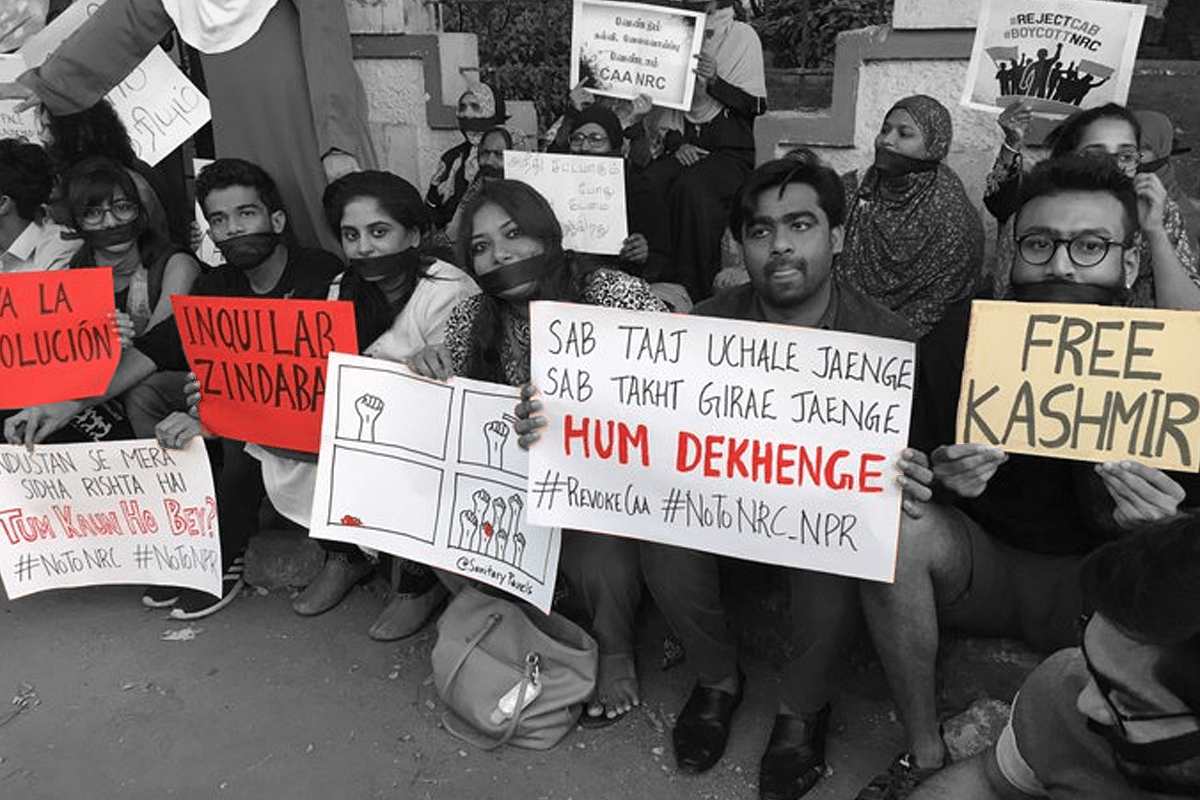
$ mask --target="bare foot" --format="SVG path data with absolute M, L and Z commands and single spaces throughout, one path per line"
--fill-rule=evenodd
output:
M 588 717 L 596 719 L 603 718 L 614 720 L 629 712 L 634 707 L 640 705 L 640 700 L 635 661 L 632 654 L 604 654 L 599 657 L 596 689 L 593 700 L 589 704 L 587 711 Z

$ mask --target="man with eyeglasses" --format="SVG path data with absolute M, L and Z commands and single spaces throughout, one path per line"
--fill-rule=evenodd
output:
M 1028 677 L 1017 696 L 1009 723 L 994 747 L 935 776 L 913 795 L 914 800 L 1000 800 L 1032 797 L 1143 800 L 1155 798 L 1200 796 L 1200 518 L 1186 514 L 1095 550 L 1081 565 L 1083 597 L 1094 613 L 1083 621 L 1078 648 L 1065 649 L 1048 659 Z
M 941 323 L 923 339 L 911 434 L 912 457 L 901 460 L 901 486 L 931 486 L 934 501 L 906 510 L 901 522 L 895 583 L 860 583 L 866 617 L 906 730 L 909 749 L 858 795 L 860 800 L 893 800 L 906 796 L 949 761 L 937 716 L 935 670 L 940 626 L 972 634 L 1018 638 L 1046 653 L 1074 643 L 1076 622 L 1084 607 L 1079 585 L 1080 567 L 1088 553 L 1138 524 L 1172 517 L 1184 505 L 1195 505 L 1195 476 L 1170 475 L 1132 460 L 1095 465 L 1063 459 L 1013 454 L 979 444 L 952 444 L 970 316 L 970 301 L 952 306 Z M 1018 301 L 1116 305 L 1125 302 L 1127 269 L 1136 267 L 1138 255 L 1130 243 L 1137 228 L 1138 198 L 1133 182 L 1113 160 L 1068 156 L 1038 164 L 1024 179 L 1014 225 L 1015 246 L 1011 271 L 1012 298 Z

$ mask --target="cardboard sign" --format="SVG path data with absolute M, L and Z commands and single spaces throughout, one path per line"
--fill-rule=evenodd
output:
M 23 101 L 15 100 L 0 100 L 0 139 L 24 139 L 33 143 L 39 143 L 40 139 L 41 128 L 36 109 L 28 109 L 19 113 L 15 110 L 17 105 Z
M 201 385 L 200 415 L 205 426 L 213 433 L 237 440 L 298 451 L 315 452 L 319 451 L 321 415 L 327 385 L 326 360 L 332 351 L 357 353 L 357 336 L 352 303 L 340 301 L 291 300 L 173 295 L 172 300 L 177 325 L 188 360 Z
M 121 342 L 113 330 L 109 315 L 114 312 L 112 271 L 107 268 L 0 274 L 0 408 L 13 409 L 45 403 L 104 395 L 121 356 Z
M 39 446 L 34 450 L 0 444 L 0 572 L 9 600 L 49 589 L 107 584 L 152 584 L 193 588 L 219 595 L 221 587 L 221 557 L 216 505 L 211 470 L 203 442 L 195 439 L 185 451 L 163 450 L 153 439 Z
M 517 445 L 511 411 L 520 398 L 518 388 L 456 378 L 446 384 L 419 378 L 400 365 L 374 359 L 334 354 L 329 359 L 329 401 L 325 408 L 310 535 L 362 545 L 434 566 L 495 586 L 548 612 L 552 601 L 561 543 L 559 530 L 532 524 L 525 513 L 528 454 Z
M 913 382 L 914 350 L 912 343 L 831 331 L 721 319 L 632 312 L 588 306 L 538 302 L 531 305 L 532 371 L 550 422 L 530 452 L 529 515 L 534 523 L 606 532 L 757 561 L 885 581 L 893 578 L 901 498 L 894 463 L 906 444 Z
M 143 61 L 106 96 L 128 130 L 136 155 L 153 167 L 212 119 L 208 100 L 160 47 L 155 47 Z M 103 4 L 105 0 L 77 0 L 48 26 L 25 42 L 20 52 L 28 69 L 40 66 L 64 40 L 81 27 Z
M 693 69 L 703 41 L 705 14 L 695 11 L 606 0 L 575 0 L 573 13 L 570 85 L 575 86 L 581 83 L 596 94 L 631 99 L 646 94 L 655 105 L 682 110 L 691 108 L 695 79 Z
M 628 233 L 623 158 L 541 153 L 505 150 L 505 178 L 523 181 L 532 186 L 548 200 L 563 230 L 563 248 L 580 252 L 617 255 Z
M 957 418 L 957 441 L 1003 446 L 1006 451 L 1089 461 L 1132 459 L 1160 469 L 1200 472 L 1200 372 L 1195 369 L 1195 347 L 1200 338 L 1200 316 L 1193 312 L 1070 304 L 974 301 Z
M 1145 5 L 1089 0 L 983 0 L 962 102 L 969 107 L 990 110 L 1001 110 L 1017 100 L 1025 100 L 1037 114 L 1058 117 L 1111 102 L 1125 104 L 1146 11 Z
M 144 61 L 106 96 L 128 129 L 137 156 L 153 166 L 167 156 L 211 119 L 209 101 L 182 72 L 160 47 L 155 47 Z

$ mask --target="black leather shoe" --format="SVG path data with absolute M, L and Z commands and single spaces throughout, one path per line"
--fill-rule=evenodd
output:
M 708 770 L 720 760 L 726 747 L 733 713 L 740 703 L 744 695 L 745 675 L 738 671 L 738 689 L 735 695 L 720 689 L 696 686 L 679 715 L 673 731 L 673 741 L 677 765 L 682 772 L 701 773 Z
M 829 704 L 814 714 L 776 716 L 769 742 L 760 762 L 759 785 L 760 800 L 797 800 L 813 788 L 823 776 L 826 767 L 825 746 L 831 708 Z

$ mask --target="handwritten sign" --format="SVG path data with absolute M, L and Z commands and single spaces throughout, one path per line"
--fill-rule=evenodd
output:
M 208 100 L 171 60 L 159 46 L 106 96 L 128 129 L 137 156 L 153 166 L 168 155 L 212 118 Z
M 15 107 L 22 101 L 16 100 L 0 100 L 0 139 L 24 139 L 37 144 L 40 140 L 41 127 L 35 109 L 28 109 L 18 113 Z
M 163 450 L 153 439 L 39 446 L 34 450 L 0 444 L 0 572 L 9 600 L 49 589 L 107 584 L 153 584 L 193 588 L 219 595 L 221 584 L 221 558 L 216 505 L 211 470 L 203 441 L 193 441 L 185 451 Z
M 128 130 L 136 155 L 153 167 L 212 119 L 208 100 L 160 47 L 156 46 L 142 62 L 119 84 L 108 93 L 107 97 Z M 40 66 L 66 38 L 83 26 L 106 0 L 78 0 L 45 28 L 25 42 L 20 53 L 29 68 Z
M 1002 109 L 1018 99 L 1027 102 L 1035 112 L 1056 118 L 1110 102 L 1124 104 L 1127 98 L 1146 10 L 1144 5 L 1093 0 L 983 0 L 962 103 L 968 107 L 990 110 Z
M 695 81 L 693 69 L 703 41 L 705 14 L 695 11 L 608 0 L 575 0 L 573 15 L 570 84 L 574 86 L 581 83 L 596 94 L 631 99 L 646 94 L 655 105 L 687 111 L 691 107 Z
M 310 532 L 312 536 L 362 545 L 448 570 L 496 587 L 548 611 L 552 602 L 561 542 L 559 529 L 531 524 L 526 513 L 527 453 L 517 445 L 511 410 L 519 400 L 517 388 L 457 378 L 446 384 L 422 379 L 395 363 L 334 353 L 329 359 L 330 402 L 326 404 Z
M 913 381 L 914 347 L 907 342 L 822 330 L 720 319 L 639 313 L 584 306 L 541 302 L 531 305 L 532 372 L 545 404 L 549 424 L 530 453 L 529 514 L 534 523 L 606 532 L 763 562 L 886 581 L 893 578 L 901 498 L 893 464 L 906 443 Z
M 112 273 L 108 268 L 0 274 L 0 408 L 13 409 L 44 403 L 104 395 L 120 358 L 121 345 L 112 328 L 109 316 L 114 310 Z
M 305 452 L 319 451 L 321 414 L 327 385 L 326 360 L 331 352 L 357 352 L 357 337 L 352 303 L 339 301 L 289 300 L 172 295 L 172 304 L 187 360 L 202 386 L 201 420 L 214 433 L 237 440 Z
M 623 158 L 541 153 L 505 150 L 505 177 L 528 183 L 546 198 L 563 228 L 563 247 L 580 252 L 617 255 L 627 235 L 626 203 Z
M 974 301 L 957 418 L 957 441 L 1003 446 L 1006 451 L 1089 461 L 1132 458 L 1160 469 L 1200 472 L 1200 373 L 1195 368 L 1194 349 L 1200 338 L 1200 317 L 1193 312 L 1103 307 L 1094 305 Z

